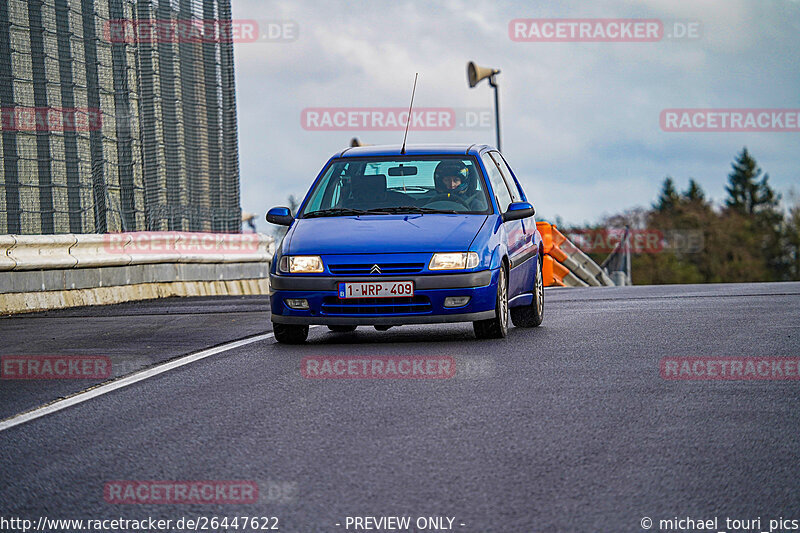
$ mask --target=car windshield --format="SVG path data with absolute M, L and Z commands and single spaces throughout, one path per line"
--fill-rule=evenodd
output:
M 403 213 L 431 214 L 435 213 L 486 214 L 491 212 L 484 179 L 474 159 L 466 156 L 413 156 L 409 157 L 342 158 L 333 161 L 311 194 L 300 216 L 304 218 L 331 216 L 375 215 Z

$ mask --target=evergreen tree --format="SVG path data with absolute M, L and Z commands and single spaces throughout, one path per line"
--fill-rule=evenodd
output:
M 788 270 L 788 279 L 795 280 L 800 280 L 800 203 L 791 208 L 788 216 L 786 232 L 787 251 L 789 267 Z
M 705 194 L 701 187 L 694 179 L 690 179 L 688 188 L 683 194 L 683 199 L 690 203 L 705 204 Z
M 729 176 L 729 184 L 726 188 L 729 195 L 726 204 L 730 211 L 744 215 L 751 225 L 749 230 L 758 237 L 758 250 L 765 260 L 770 274 L 765 280 L 774 281 L 790 278 L 791 261 L 787 255 L 784 240 L 784 216 L 780 208 L 780 195 L 775 192 L 768 183 L 769 174 L 763 174 L 761 169 L 745 147 L 732 165 L 733 171 Z
M 657 201 L 654 205 L 654 209 L 659 212 L 671 211 L 678 205 L 680 198 L 674 184 L 674 182 L 671 177 L 667 176 L 662 184 L 662 188 Z
M 729 183 L 726 187 L 729 196 L 726 200 L 727 207 L 740 213 L 752 216 L 765 211 L 774 211 L 778 208 L 780 197 L 768 184 L 768 174 L 763 174 L 761 169 L 745 147 L 732 164 L 733 171 L 729 176 Z

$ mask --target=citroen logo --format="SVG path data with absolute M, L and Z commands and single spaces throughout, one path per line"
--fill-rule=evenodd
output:
M 370 271 L 370 274 L 380 274 L 381 272 L 381 271 L 380 267 L 376 264 L 374 265 L 373 265 Z

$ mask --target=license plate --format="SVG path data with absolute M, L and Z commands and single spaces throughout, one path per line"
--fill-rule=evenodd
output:
M 397 297 L 409 297 L 414 295 L 414 286 L 412 281 L 387 281 L 385 282 L 369 282 L 339 283 L 338 291 L 340 299 L 372 297 L 382 298 Z

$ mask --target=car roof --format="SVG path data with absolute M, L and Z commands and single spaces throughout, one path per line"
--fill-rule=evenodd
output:
M 486 150 L 493 149 L 493 147 L 483 144 L 407 144 L 405 151 L 405 155 L 453 155 L 466 154 L 477 155 Z M 395 145 L 373 145 L 354 147 L 348 148 L 334 155 L 333 158 L 340 157 L 389 156 L 401 156 L 400 152 L 402 147 L 399 143 Z

